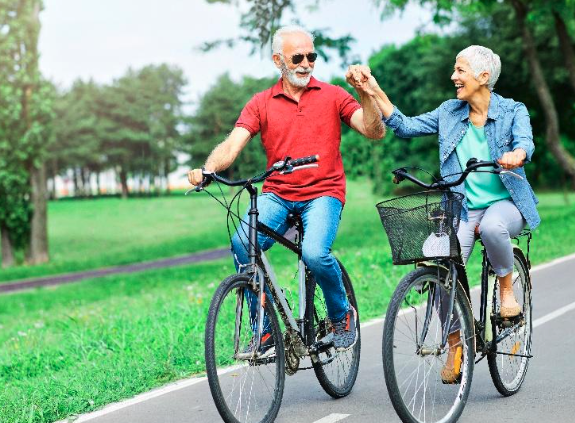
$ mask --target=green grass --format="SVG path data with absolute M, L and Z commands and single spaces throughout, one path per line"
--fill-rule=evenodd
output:
M 204 371 L 203 350 L 203 330 L 210 298 L 218 282 L 234 270 L 230 259 L 209 263 L 110 277 L 2 296 L 0 310 L 0 391 L 0 422 L 48 422 L 99 408 L 108 403 L 132 396 L 171 381 Z M 409 266 L 392 266 L 387 241 L 373 205 L 380 199 L 372 197 L 370 187 L 352 182 L 334 251 L 349 271 L 358 297 L 360 313 L 364 321 L 384 313 L 392 291 L 401 277 L 413 267 Z M 562 194 L 542 194 L 540 207 L 543 223 L 535 232 L 532 247 L 532 258 L 535 264 L 575 252 L 575 195 L 571 197 L 571 205 L 565 205 Z M 295 296 L 297 292 L 292 256 L 284 249 L 276 246 L 270 254 L 279 277 Z M 213 205 L 205 202 L 203 213 L 216 223 L 211 236 L 225 238 L 224 218 Z M 479 257 L 476 253 L 470 268 L 470 274 L 477 275 Z
M 192 253 L 226 245 L 227 240 L 225 232 L 221 230 L 226 211 L 221 207 L 215 207 L 215 202 L 206 195 L 194 193 L 188 196 L 175 196 L 146 199 L 139 198 L 124 200 L 113 198 L 104 198 L 93 200 L 55 201 L 49 203 L 48 213 L 50 254 L 51 258 L 50 264 L 35 266 L 23 266 L 0 270 L 0 281 L 5 281 L 144 261 Z

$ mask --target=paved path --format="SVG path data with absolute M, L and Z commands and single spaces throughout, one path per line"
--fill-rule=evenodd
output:
M 533 355 L 526 379 L 520 393 L 505 399 L 497 393 L 491 381 L 485 360 L 476 366 L 471 392 L 460 422 L 483 422 L 487 421 L 506 422 L 560 422 L 575 421 L 575 366 L 573 362 L 575 310 L 575 284 L 573 278 L 575 270 L 575 255 L 533 269 L 534 322 Z M 362 352 L 359 376 L 353 391 L 348 397 L 335 401 L 323 392 L 312 371 L 300 372 L 286 379 L 284 399 L 276 422 L 344 423 L 361 422 L 400 422 L 390 403 L 384 384 L 381 355 L 382 320 L 362 325 Z M 126 402 L 111 405 L 97 412 L 80 417 L 76 422 L 107 423 L 180 423 L 221 421 L 211 398 L 206 378 L 185 380 L 139 396 Z
M 10 292 L 38 287 L 71 283 L 90 278 L 94 278 L 117 274 L 132 273 L 147 270 L 183 265 L 213 260 L 225 257 L 229 255 L 229 248 L 216 249 L 178 257 L 168 258 L 151 261 L 91 270 L 75 272 L 71 273 L 13 281 L 4 283 L 0 283 L 0 294 Z

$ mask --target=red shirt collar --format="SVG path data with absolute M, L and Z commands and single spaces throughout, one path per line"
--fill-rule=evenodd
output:
M 275 97 L 279 95 L 286 95 L 286 94 L 283 89 L 282 77 L 280 77 L 278 81 L 272 88 L 272 96 Z M 306 88 L 309 89 L 315 88 L 316 89 L 321 89 L 321 83 L 316 79 L 312 76 L 311 75 L 310 81 L 307 86 Z

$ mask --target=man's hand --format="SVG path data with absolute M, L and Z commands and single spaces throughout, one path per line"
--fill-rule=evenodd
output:
M 188 181 L 189 181 L 191 185 L 196 186 L 200 185 L 200 184 L 204 178 L 203 174 L 202 173 L 202 169 L 194 169 L 190 171 L 189 171 L 187 177 L 188 175 Z
M 370 96 L 375 96 L 375 90 L 380 87 L 375 79 L 371 74 L 371 70 L 368 66 L 360 65 L 350 65 L 346 74 L 346 78 L 347 82 L 355 88 L 361 94 L 362 92 Z
M 517 168 L 523 165 L 525 159 L 527 155 L 524 149 L 519 148 L 510 152 L 506 152 L 498 161 L 501 167 L 509 170 Z

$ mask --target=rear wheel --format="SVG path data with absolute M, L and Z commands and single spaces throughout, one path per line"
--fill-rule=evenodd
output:
M 522 309 L 521 315 L 514 319 L 501 319 L 499 315 L 500 303 L 499 286 L 497 282 L 494 290 L 493 305 L 493 315 L 494 319 L 492 324 L 495 329 L 494 339 L 498 341 L 496 347 L 496 352 L 488 355 L 489 370 L 496 389 L 504 396 L 509 396 L 518 392 L 525 378 L 528 367 L 531 350 L 532 319 L 531 288 L 529 278 L 528 268 L 522 253 L 516 250 L 514 256 L 514 262 L 512 279 L 514 295 Z
M 216 406 L 223 420 L 228 423 L 265 423 L 274 421 L 281 404 L 285 378 L 285 366 L 283 338 L 271 300 L 265 302 L 264 332 L 273 338 L 273 346 L 264 350 L 257 354 L 249 354 L 254 349 L 249 347 L 257 325 L 254 313 L 250 313 L 250 307 L 257 311 L 257 294 L 253 291 L 247 275 L 236 274 L 223 281 L 216 291 L 210 305 L 205 334 L 205 354 L 207 375 L 211 392 Z M 265 337 L 268 347 L 270 340 Z
M 451 331 L 459 326 L 459 343 L 462 348 L 460 376 L 456 384 L 444 384 L 442 378 L 442 370 L 446 363 L 449 345 L 442 346 L 443 324 L 441 315 L 446 313 L 450 290 L 445 287 L 446 273 L 443 269 L 423 267 L 415 270 L 404 277 L 393 294 L 385 319 L 382 348 L 384 373 L 389 396 L 396 411 L 403 422 L 452 422 L 457 420 L 463 411 L 470 389 L 474 366 L 474 333 L 472 312 L 466 295 L 461 285 L 457 283 Z
M 349 350 L 337 352 L 333 347 L 322 350 L 312 362 L 314 370 L 320 384 L 327 394 L 335 398 L 340 398 L 346 396 L 352 391 L 358 373 L 361 345 L 361 339 L 358 314 L 357 330 L 358 334 L 357 343 Z M 306 302 L 306 332 L 311 335 L 311 343 L 316 342 L 332 333 L 332 326 L 327 314 L 327 310 L 322 292 L 311 275 L 308 274 Z M 349 303 L 357 310 L 357 302 L 349 276 L 342 264 L 338 262 L 341 270 L 343 283 Z

